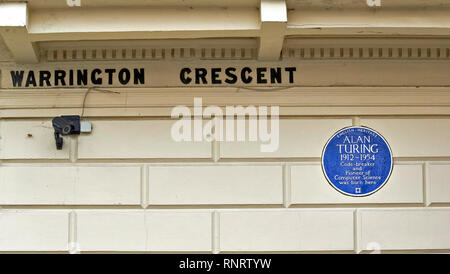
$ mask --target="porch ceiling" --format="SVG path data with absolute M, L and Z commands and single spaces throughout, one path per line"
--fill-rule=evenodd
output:
M 40 61 L 40 44 L 44 42 L 53 43 L 79 41 L 117 41 L 142 40 L 146 41 L 182 39 L 191 40 L 196 39 L 200 42 L 210 39 L 249 39 L 257 41 L 257 59 L 270 61 L 279 59 L 287 38 L 300 40 L 313 37 L 365 38 L 382 37 L 395 38 L 402 37 L 431 38 L 450 38 L 450 0 L 397 0 L 381 1 L 381 7 L 367 5 L 366 0 L 342 0 L 333 2 L 322 0 L 228 0 L 224 1 L 190 0 L 81 0 L 81 7 L 69 7 L 64 0 L 30 0 L 25 2 L 21 1 L 1 1 L 0 6 L 0 33 L 14 60 L 19 63 L 35 63 Z

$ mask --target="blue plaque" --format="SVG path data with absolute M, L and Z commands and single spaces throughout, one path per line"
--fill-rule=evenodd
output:
M 390 177 L 393 167 L 393 161 L 392 152 L 387 142 L 378 132 L 366 127 L 353 126 L 342 129 L 333 135 L 328 141 L 324 148 L 322 155 L 322 168 L 326 178 L 331 185 L 338 191 L 346 195 L 358 197 L 371 195 L 383 187 Z

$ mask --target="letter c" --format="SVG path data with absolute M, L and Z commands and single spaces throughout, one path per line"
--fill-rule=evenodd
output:
M 252 82 L 253 79 L 254 78 L 248 75 L 252 72 L 252 69 L 248 67 L 244 67 L 241 72 L 241 79 L 243 83 L 248 84 Z
M 183 68 L 180 72 L 180 79 L 182 83 L 186 85 L 190 83 L 192 80 L 192 78 L 188 76 L 191 72 L 191 69 L 189 68 Z

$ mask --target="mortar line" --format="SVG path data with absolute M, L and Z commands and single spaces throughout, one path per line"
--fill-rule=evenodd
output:
M 141 202 L 141 206 L 144 210 L 145 209 L 147 208 L 149 204 L 148 181 L 148 167 L 147 165 L 143 165 L 140 167 L 141 179 Z
M 220 141 L 214 140 L 211 143 L 211 149 L 212 159 L 215 163 L 219 161 L 220 159 Z
M 70 154 L 69 159 L 70 157 L 70 162 L 74 163 L 77 161 L 78 157 L 78 138 L 77 136 L 73 136 L 71 137 L 70 138 Z
M 355 116 L 353 117 L 352 118 L 352 125 L 355 126 L 361 126 L 361 121 L 359 116 Z
M 291 166 L 285 163 L 283 165 L 282 184 L 283 182 L 283 204 L 285 208 L 289 208 L 291 205 Z
M 220 253 L 220 215 L 218 211 L 216 210 L 215 209 L 212 213 L 212 251 L 215 255 L 216 254 Z
M 430 174 L 429 169 L 430 165 L 429 162 L 425 162 L 423 165 L 423 202 L 426 207 L 430 206 L 431 204 L 431 200 L 430 193 L 431 189 L 430 180 Z
M 354 232 L 353 230 L 354 236 L 354 249 L 355 253 L 359 254 L 361 251 L 360 243 L 361 239 L 361 235 L 362 231 L 360 230 L 362 229 L 361 220 L 360 211 L 357 207 L 354 211 L 353 215 L 354 221 Z
M 69 226 L 68 245 L 69 253 L 72 254 L 76 254 L 80 252 L 80 251 L 77 234 L 77 215 L 75 210 L 72 210 L 69 214 Z

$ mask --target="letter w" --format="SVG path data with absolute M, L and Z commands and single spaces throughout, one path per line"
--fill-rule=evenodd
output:
M 14 87 L 21 87 L 22 85 L 24 73 L 24 71 L 11 71 L 11 76 L 12 82 Z
M 261 260 L 263 259 L 259 259 L 261 263 L 263 269 L 264 268 L 270 268 L 271 260 L 271 259 L 266 260 L 268 259 Z

